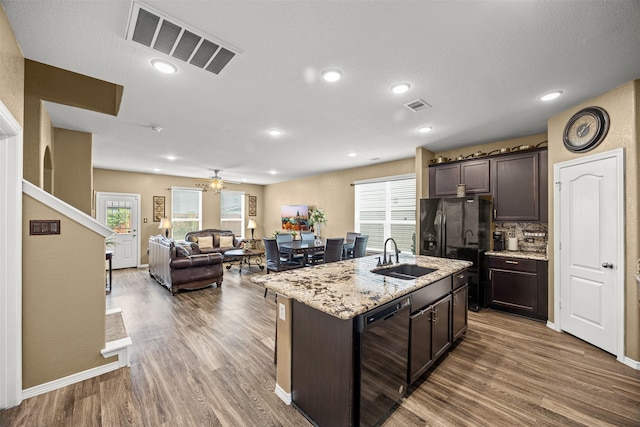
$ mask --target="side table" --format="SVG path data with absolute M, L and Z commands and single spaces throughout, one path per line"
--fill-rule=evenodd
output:
M 232 250 L 229 250 L 224 253 L 225 258 L 228 258 L 228 263 L 225 269 L 230 270 L 234 263 L 237 263 L 239 268 L 239 273 L 241 273 L 243 265 L 247 266 L 248 269 L 253 265 L 258 267 L 262 270 L 264 270 L 263 260 L 264 256 L 264 250 L 258 249 L 236 249 Z

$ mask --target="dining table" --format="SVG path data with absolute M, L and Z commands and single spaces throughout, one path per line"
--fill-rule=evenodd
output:
M 318 240 L 293 240 L 289 242 L 283 242 L 279 243 L 279 252 L 292 256 L 297 255 L 303 255 L 303 260 L 305 265 L 309 264 L 309 255 L 313 256 L 313 254 L 324 251 L 326 243 L 326 239 L 322 239 Z M 355 239 L 345 239 L 343 243 L 343 253 L 348 250 L 353 249 L 355 243 Z M 321 244 L 315 244 L 319 242 Z

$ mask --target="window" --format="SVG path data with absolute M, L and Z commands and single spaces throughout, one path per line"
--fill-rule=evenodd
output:
M 174 187 L 172 191 L 172 236 L 174 240 L 184 240 L 186 234 L 191 231 L 196 231 L 201 229 L 202 219 L 202 194 L 201 190 L 190 189 Z
M 221 204 L 220 225 L 221 229 L 230 230 L 239 238 L 244 238 L 244 231 L 245 207 L 244 198 L 245 194 L 243 192 L 227 191 L 221 191 Z
M 415 253 L 416 203 L 415 174 L 392 177 L 388 177 L 373 181 L 356 182 L 355 191 L 355 225 L 356 231 L 369 236 L 368 249 L 382 251 L 386 238 L 393 237 L 401 252 Z

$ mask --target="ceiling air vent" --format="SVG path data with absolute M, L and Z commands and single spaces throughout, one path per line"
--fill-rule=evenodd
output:
M 187 63 L 216 74 L 220 73 L 236 54 L 242 53 L 241 51 L 189 27 L 176 19 L 168 17 L 148 6 L 133 2 L 126 38 Z
M 431 105 L 430 105 L 423 100 L 421 99 L 417 99 L 403 105 L 412 111 L 416 112 L 429 108 L 431 108 Z

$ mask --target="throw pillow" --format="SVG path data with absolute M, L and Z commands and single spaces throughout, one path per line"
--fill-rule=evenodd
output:
M 213 248 L 213 237 L 211 236 L 200 236 L 202 237 L 198 237 L 198 245 L 203 249 L 209 249 Z
M 191 253 L 190 248 L 186 247 L 187 246 L 176 245 L 176 256 L 181 257 L 187 257 L 191 255 Z
M 233 236 L 227 236 L 221 235 L 220 238 L 220 247 L 233 247 Z

